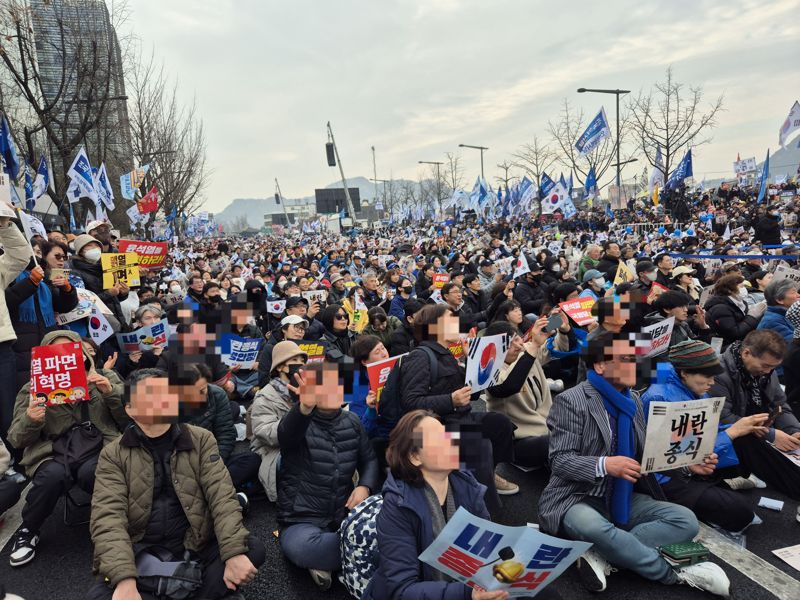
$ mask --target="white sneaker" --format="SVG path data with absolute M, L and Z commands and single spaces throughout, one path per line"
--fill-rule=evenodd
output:
M 729 479 L 725 479 L 724 481 L 731 489 L 736 491 L 743 490 L 747 490 L 752 489 L 756 487 L 756 483 L 749 478 L 739 477 Z
M 730 582 L 727 576 L 721 567 L 711 562 L 703 562 L 680 569 L 676 571 L 679 583 L 684 584 L 725 597 L 729 597 Z
M 590 549 L 577 559 L 577 566 L 580 578 L 583 585 L 588 591 L 595 592 L 603 592 L 606 588 L 606 577 L 612 573 L 615 569 L 597 552 Z
M 560 392 L 564 390 L 564 385 L 563 380 L 559 379 L 554 380 L 548 379 L 549 388 L 551 392 Z
M 748 478 L 750 481 L 754 483 L 756 488 L 759 489 L 764 489 L 768 486 L 767 485 L 764 481 L 759 478 L 754 474 L 751 474 Z

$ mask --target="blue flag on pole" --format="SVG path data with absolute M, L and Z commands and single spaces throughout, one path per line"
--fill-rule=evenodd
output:
M 761 203 L 765 199 L 767 191 L 767 181 L 769 173 L 769 157 L 770 153 L 768 148 L 766 159 L 763 165 L 762 170 L 760 186 L 757 203 Z
M 172 210 L 165 218 L 166 221 L 169 222 L 173 221 L 176 218 L 177 214 L 177 207 L 173 206 Z
M 93 173 L 85 148 L 81 147 L 66 175 L 76 184 L 81 191 L 83 196 L 87 197 L 95 202 L 95 204 L 99 204 L 100 202 L 95 189 Z
M 0 121 L 0 154 L 5 164 L 5 168 L 12 180 L 16 180 L 20 169 L 20 165 L 13 138 L 10 131 L 10 127 L 5 115 L 2 115 L 2 121 Z
M 75 233 L 76 229 L 77 229 L 75 221 L 72 203 L 68 203 L 69 207 L 69 221 L 70 233 Z
M 49 172 L 45 156 L 41 155 L 40 160 L 35 179 L 34 178 L 32 189 L 34 201 L 45 194 L 49 185 Z
M 591 167 L 584 183 L 583 199 L 586 201 L 592 200 L 597 197 L 598 193 L 597 184 L 596 173 L 594 167 Z
M 576 142 L 575 147 L 581 156 L 585 156 L 595 149 L 600 142 L 611 137 L 611 133 L 604 109 L 602 107 L 596 116 L 589 124 L 584 132 Z
M 676 169 L 675 169 L 670 176 L 666 186 L 669 189 L 674 188 L 682 184 L 683 180 L 689 177 L 693 176 L 693 171 L 691 149 L 689 149 L 684 156 Z
M 30 167 L 25 160 L 24 171 L 25 186 L 24 184 L 25 194 L 26 210 L 32 211 L 35 205 L 35 199 L 33 195 L 33 180 Z

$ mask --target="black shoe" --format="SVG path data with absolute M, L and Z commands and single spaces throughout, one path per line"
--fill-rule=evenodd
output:
M 32 561 L 35 556 L 35 549 L 39 540 L 39 535 L 24 527 L 20 527 L 14 535 L 12 548 L 9 561 L 10 566 L 15 567 L 24 565 Z
M 249 511 L 249 500 L 246 494 L 242 492 L 238 492 L 236 495 L 237 499 L 239 502 L 242 509 L 242 514 L 243 518 L 246 517 Z

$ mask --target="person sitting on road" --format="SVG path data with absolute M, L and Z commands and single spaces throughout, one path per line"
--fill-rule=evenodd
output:
M 332 572 L 341 568 L 340 543 L 338 529 L 347 512 L 377 490 L 378 464 L 367 436 L 357 416 L 341 409 L 344 393 L 336 364 L 327 362 L 310 365 L 296 376 L 299 386 L 288 385 L 288 390 L 299 395 L 299 400 L 280 421 L 278 431 L 281 459 L 278 480 L 278 510 L 277 519 L 280 529 L 279 539 L 282 551 L 290 562 L 309 571 L 314 582 L 320 589 L 327 590 L 332 583 Z M 354 487 L 354 476 L 358 472 L 358 484 Z
M 23 485 L 12 477 L 5 474 L 11 468 L 11 457 L 10 453 L 0 438 L 0 524 L 2 523 L 5 512 L 17 503 L 21 495 Z
M 266 555 L 263 543 L 245 529 L 233 486 L 212 433 L 200 427 L 177 423 L 180 411 L 179 388 L 171 387 L 166 371 L 142 368 L 130 377 L 126 392 L 126 411 L 133 421 L 123 435 L 104 448 L 98 463 L 97 482 L 93 496 L 90 529 L 94 550 L 93 572 L 100 578 L 87 595 L 87 600 L 140 600 L 161 598 L 166 585 L 178 586 L 188 594 L 180 597 L 203 599 L 244 598 L 230 593 L 254 578 Z
M 766 311 L 757 327 L 758 330 L 767 329 L 773 330 L 780 334 L 788 344 L 793 340 L 794 329 L 786 318 L 787 309 L 799 298 L 797 283 L 789 279 L 782 279 L 768 284 L 764 292 L 764 296 L 767 303 Z
M 747 305 L 744 299 L 747 293 L 742 276 L 737 274 L 728 274 L 719 278 L 714 285 L 713 296 L 705 303 L 706 319 L 714 334 L 723 338 L 723 349 L 736 341 L 744 338 L 748 333 L 756 328 L 766 309 L 766 301 L 752 305 Z
M 636 384 L 637 360 L 634 341 L 627 335 L 604 333 L 588 343 L 584 359 L 587 367 L 587 381 L 562 393 L 555 399 L 549 415 L 551 477 L 539 501 L 540 529 L 545 533 L 593 543 L 593 547 L 578 560 L 578 573 L 585 587 L 595 593 L 606 589 L 606 579 L 613 567 L 630 569 L 647 580 L 668 584 L 685 583 L 723 596 L 728 596 L 729 582 L 721 567 L 706 561 L 676 571 L 659 553 L 658 546 L 691 541 L 699 531 L 697 519 L 688 508 L 651 498 L 659 486 L 651 476 L 642 476 L 639 460 L 643 451 L 646 425 L 641 405 L 631 387 Z M 711 474 L 718 458 L 713 453 L 700 465 L 689 468 L 700 474 Z
M 711 337 L 711 330 L 706 321 L 706 314 L 702 307 L 694 304 L 694 315 L 690 321 L 689 317 L 690 313 L 689 307 L 691 300 L 689 296 L 682 291 L 670 290 L 661 294 L 651 305 L 656 311 L 645 316 L 645 324 L 651 325 L 672 317 L 675 319 L 669 345 L 672 346 L 688 340 L 700 339 L 705 342 L 709 342 Z
M 270 503 L 277 501 L 277 475 L 280 458 L 280 449 L 278 437 L 278 427 L 281 420 L 291 409 L 295 403 L 290 394 L 288 386 L 292 381 L 291 375 L 307 362 L 307 354 L 292 341 L 286 340 L 274 345 L 270 359 L 272 379 L 260 389 L 248 411 L 248 425 L 250 432 L 251 450 L 261 456 L 259 479 L 265 490 Z
M 460 507 L 483 519 L 490 519 L 484 500 L 485 488 L 468 472 L 459 470 L 459 450 L 452 433 L 447 431 L 435 413 L 423 410 L 414 410 L 401 418 L 391 434 L 387 455 L 390 473 L 383 487 L 383 504 L 377 518 L 378 566 L 361 600 L 400 598 L 411 600 L 426 600 L 431 598 L 485 600 L 505 600 L 509 594 L 503 590 L 488 592 L 469 587 L 462 583 L 447 580 L 440 573 L 418 559 L 419 550 L 429 546 Z

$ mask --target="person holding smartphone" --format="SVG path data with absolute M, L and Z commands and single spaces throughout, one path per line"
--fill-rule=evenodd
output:
M 294 376 L 307 361 L 307 355 L 295 342 L 286 340 L 278 343 L 272 348 L 271 378 L 270 382 L 259 390 L 248 412 L 248 436 L 251 440 L 251 450 L 261 456 L 261 465 L 259 471 L 259 479 L 264 487 L 269 500 L 274 503 L 277 499 L 277 470 L 280 453 L 278 438 L 278 426 L 281 420 L 289 411 L 297 400 L 288 388 L 289 384 L 296 384 Z

